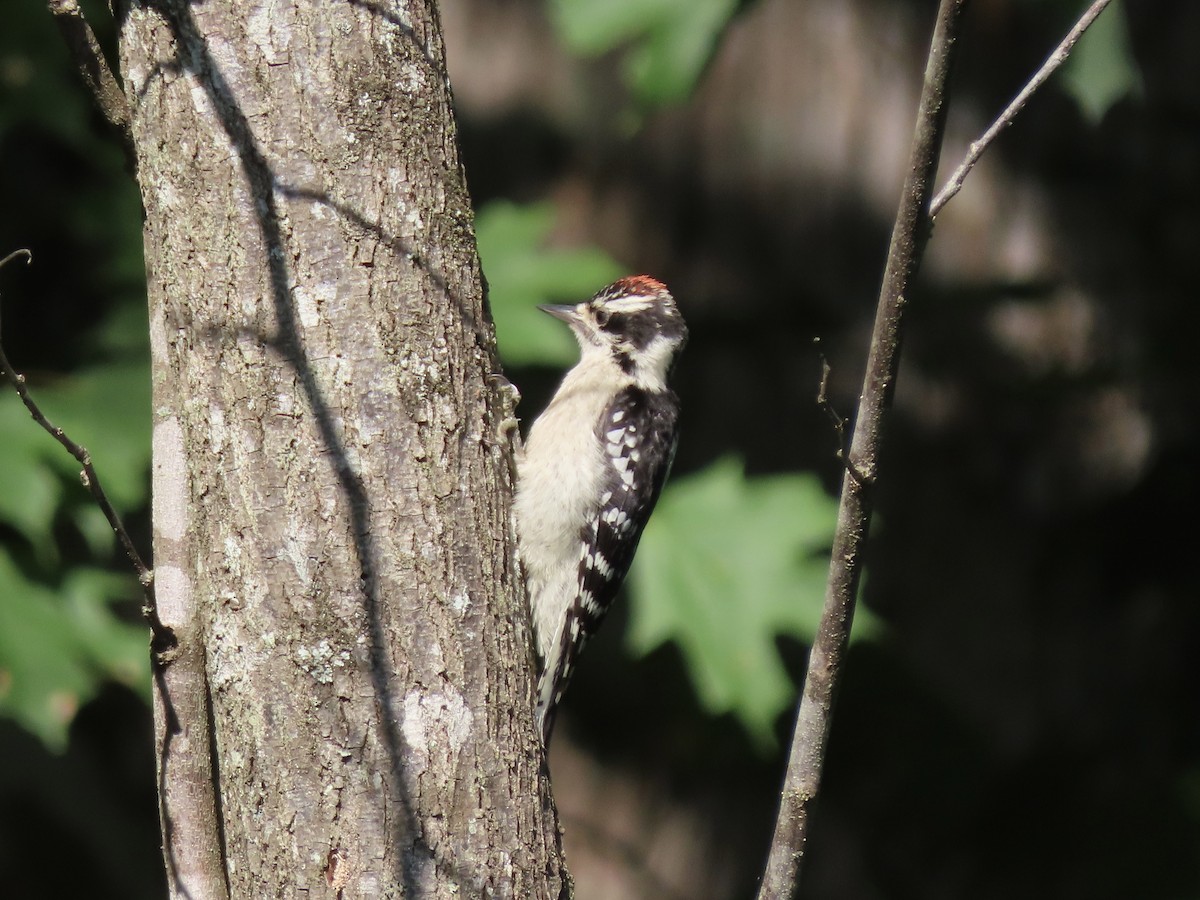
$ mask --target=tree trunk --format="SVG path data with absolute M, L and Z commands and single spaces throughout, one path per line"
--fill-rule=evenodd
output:
M 472 212 L 458 155 L 438 17 L 427 0 L 265 0 L 156 0 L 123 9 L 121 51 L 144 202 L 154 381 L 154 551 L 160 613 L 181 640 L 174 657 L 158 666 L 156 712 L 165 853 L 174 897 L 556 897 L 569 889 L 539 743 L 532 726 L 532 663 L 526 600 L 512 550 L 509 449 L 495 437 L 503 409 L 488 375 L 499 371 L 474 246 Z

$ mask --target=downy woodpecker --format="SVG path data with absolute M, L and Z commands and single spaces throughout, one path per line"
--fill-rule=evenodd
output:
M 686 340 L 687 328 L 668 289 L 655 279 L 644 275 L 622 278 L 583 303 L 539 307 L 569 325 L 580 346 L 580 361 L 568 372 L 544 412 L 533 422 L 519 462 L 515 506 L 519 551 L 527 577 L 538 650 L 541 660 L 536 717 L 545 744 L 549 743 L 555 712 L 585 642 L 599 628 L 630 566 L 639 540 L 669 471 L 676 447 L 679 401 L 667 384 L 667 375 Z

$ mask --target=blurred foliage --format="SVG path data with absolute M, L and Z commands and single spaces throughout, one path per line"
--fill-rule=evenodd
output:
M 738 0 L 550 0 L 551 17 L 560 37 L 569 50 L 581 56 L 598 56 L 624 47 L 623 76 L 635 99 L 645 108 L 681 102 L 689 97 L 714 52 L 721 34 L 738 8 Z
M 701 471 L 671 481 L 646 529 L 631 576 L 633 603 L 628 641 L 634 652 L 644 655 L 669 639 L 679 643 L 701 703 L 711 714 L 733 713 L 761 748 L 774 748 L 774 722 L 794 701 L 796 692 L 774 644 L 777 635 L 789 635 L 811 643 L 822 609 L 837 507 L 814 474 L 787 474 L 747 478 L 739 460 L 724 457 Z M 879 629 L 879 622 L 861 607 L 854 623 L 855 638 Z
M 82 566 L 70 568 L 54 588 L 24 575 L 0 545 L 0 712 L 11 717 L 55 750 L 65 749 L 68 726 L 82 704 L 98 693 L 103 681 L 114 680 L 136 688 L 148 698 L 147 636 L 143 626 L 123 622 L 113 614 L 112 603 L 129 598 L 133 578 Z
M 140 590 L 122 558 L 113 560 L 114 537 L 106 521 L 79 480 L 80 465 L 32 420 L 14 392 L 0 394 L 0 431 L 10 437 L 0 447 L 0 521 L 21 537 L 24 546 L 13 549 L 26 560 L 22 566 L 0 544 L 0 713 L 11 716 L 54 748 L 62 749 L 73 712 L 98 691 L 104 680 L 113 679 L 148 693 L 148 652 L 145 625 L 121 616 L 112 604 L 138 597 Z M 146 353 L 116 356 L 111 362 L 83 369 L 49 384 L 35 385 L 32 394 L 44 413 L 76 441 L 98 449 L 93 459 L 109 497 L 117 509 L 136 510 L 148 501 L 150 380 Z M 59 547 L 59 527 L 71 528 L 94 556 L 115 562 L 120 572 L 101 571 L 75 557 L 64 559 Z M 123 329 L 109 322 L 101 335 L 134 343 L 146 329 L 144 318 L 126 315 Z
M 1113 105 L 1130 94 L 1140 96 L 1142 92 L 1141 76 L 1133 56 L 1123 5 L 1115 0 L 1092 24 L 1076 46 L 1063 68 L 1062 77 L 1064 90 L 1073 97 L 1087 118 L 1094 124 L 1099 122 Z
M 476 237 L 488 284 L 489 300 L 497 331 L 499 350 L 505 363 L 517 366 L 535 364 L 567 366 L 577 357 L 576 344 L 566 327 L 537 309 L 538 304 L 578 302 L 623 274 L 618 263 L 598 248 L 552 248 L 545 245 L 555 223 L 556 209 L 550 202 L 522 206 L 505 201 L 493 201 L 480 208 L 476 217 Z
M 26 377 L 32 395 L 49 419 L 90 450 L 109 498 L 124 516 L 147 506 L 150 445 L 150 383 L 139 199 L 118 147 L 97 125 L 90 99 L 79 85 L 49 14 L 35 4 L 14 4 L 0 36 L 0 143 L 7 216 L 0 229 L 5 253 L 23 245 L 34 252 L 31 266 L 12 264 L 0 274 L 6 351 Z M 104 518 L 79 479 L 80 465 L 32 420 L 14 392 L 6 384 L 0 392 L 0 598 L 0 710 L 57 751 L 65 749 L 67 732 L 76 711 L 111 680 L 149 696 L 148 637 L 138 615 L 141 591 Z

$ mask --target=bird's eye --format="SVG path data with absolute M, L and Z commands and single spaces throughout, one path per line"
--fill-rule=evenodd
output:
M 611 319 L 611 314 L 605 307 L 600 307 L 595 310 L 594 316 L 597 323 L 601 328 L 605 327 Z

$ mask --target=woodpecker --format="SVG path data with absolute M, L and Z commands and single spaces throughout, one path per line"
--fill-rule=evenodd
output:
M 567 374 L 544 411 L 532 424 L 518 465 L 515 507 L 519 553 L 525 570 L 540 661 L 536 719 L 544 744 L 548 745 L 555 712 L 585 643 L 601 624 L 631 564 L 637 545 L 670 469 L 677 443 L 679 400 L 666 381 L 687 336 L 687 328 L 667 287 L 647 275 L 623 277 L 580 304 L 539 307 L 569 325 L 580 347 L 580 360 Z

